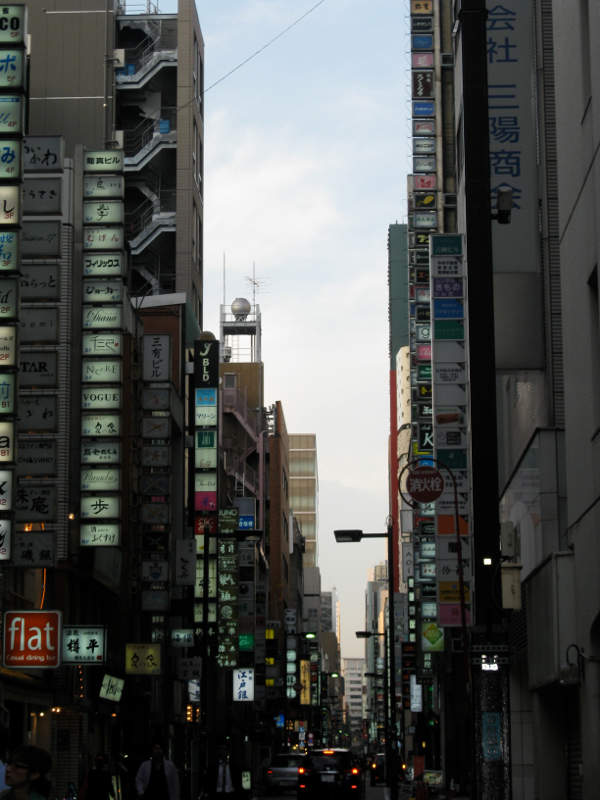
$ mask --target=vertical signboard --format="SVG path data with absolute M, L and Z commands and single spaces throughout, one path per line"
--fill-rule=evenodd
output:
M 531 101 L 531 74 L 535 64 L 534 45 L 534 21 L 532 0 L 506 0 L 501 3 L 487 0 L 486 37 L 487 41 L 488 97 L 490 162 L 490 188 L 495 208 L 499 190 L 511 190 L 513 202 L 510 225 L 492 225 L 494 260 L 494 270 L 504 272 L 536 271 L 538 266 L 538 203 L 537 150 L 535 106 Z
M 211 454 L 219 439 L 219 342 L 213 339 L 195 341 L 194 358 L 194 381 L 192 418 L 194 422 L 194 438 L 197 448 L 193 463 L 193 475 L 192 487 L 195 516 L 194 526 L 197 552 L 194 619 L 205 637 L 211 624 L 217 629 L 219 637 L 217 661 L 221 666 L 231 666 L 237 663 L 235 648 L 221 648 L 221 644 L 226 645 L 225 638 L 237 632 L 235 619 L 221 620 L 218 609 L 219 597 L 217 577 L 218 571 L 218 558 L 229 568 L 222 587 L 221 602 L 228 602 L 228 613 L 235 606 L 228 600 L 237 589 L 237 575 L 234 568 L 231 554 L 211 545 L 218 536 L 219 530 L 218 501 L 219 493 L 218 468 L 218 451 L 214 450 L 214 460 Z
M 411 72 L 413 175 L 409 176 L 409 295 L 411 376 L 411 427 L 412 431 L 410 457 L 414 464 L 424 469 L 433 465 L 435 427 L 432 414 L 432 351 L 433 319 L 431 315 L 429 260 L 429 235 L 435 233 L 443 217 L 438 208 L 440 194 L 437 188 L 443 186 L 443 161 L 438 157 L 436 133 L 442 127 L 437 118 L 440 110 L 436 97 L 436 83 L 439 79 L 439 50 L 435 52 L 434 19 L 438 3 L 414 0 L 411 4 Z M 421 600 L 417 601 L 413 590 L 412 612 L 407 621 L 406 639 L 416 647 L 422 629 L 436 621 L 436 606 L 435 602 L 436 580 L 435 538 L 428 529 L 436 509 L 433 502 L 419 501 L 412 513 L 412 546 L 410 550 L 411 570 L 406 576 L 418 585 Z
M 5 533 L 3 548 L 10 553 L 10 538 L 14 505 L 12 497 L 14 483 L 12 479 L 15 468 L 15 441 L 17 410 L 15 406 L 15 387 L 17 368 L 14 357 L 19 321 L 19 298 L 18 293 L 21 227 L 21 206 L 23 166 L 23 141 L 26 95 L 26 6 L 22 4 L 1 6 L 0 12 L 0 150 L 2 154 L 0 169 L 0 294 L 0 315 L 6 352 L 14 354 L 0 360 L 0 385 L 7 389 L 2 395 L 2 416 L 5 432 L 2 438 L 2 447 L 5 455 L 0 457 L 7 478 L 4 502 L 0 509 L 0 526 Z M 58 666 L 58 663 L 42 666 Z
M 471 559 L 468 520 L 468 456 L 466 428 L 468 395 L 467 348 L 464 332 L 465 310 L 465 268 L 463 256 L 462 238 L 460 234 L 431 235 L 430 245 L 431 295 L 433 378 L 433 412 L 435 460 L 444 477 L 444 491 L 436 502 L 436 567 L 438 624 L 445 627 L 461 626 L 464 612 L 465 622 L 470 623 L 471 575 Z M 461 579 L 463 583 L 462 598 L 460 586 Z
M 83 152 L 84 187 L 82 199 L 85 250 L 115 250 L 108 254 L 97 255 L 86 252 L 83 257 L 83 279 L 82 336 L 84 358 L 82 371 L 81 428 L 83 456 L 81 476 L 81 516 L 87 519 L 101 519 L 101 526 L 85 524 L 80 527 L 80 543 L 86 547 L 113 546 L 120 544 L 120 514 L 112 509 L 121 509 L 122 472 L 116 468 L 106 468 L 105 450 L 119 450 L 119 438 L 121 434 L 122 358 L 122 305 L 125 294 L 122 290 L 122 265 L 125 261 L 123 225 L 123 152 L 119 150 Z M 104 511 L 103 515 L 86 513 L 97 508 L 99 489 L 102 493 Z M 104 180 L 102 194 L 95 195 L 91 188 L 99 183 L 98 172 Z M 113 276 L 111 283 L 102 283 L 97 278 Z M 102 437 L 102 447 L 95 446 L 98 437 Z

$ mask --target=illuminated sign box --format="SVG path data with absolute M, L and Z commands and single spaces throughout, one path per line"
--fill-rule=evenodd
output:
M 12 524 L 10 520 L 6 519 L 0 519 L 0 561 L 6 561 L 11 559 L 11 536 Z
M 16 327 L 12 326 L 2 326 L 0 329 L 0 367 L 15 366 Z
M 91 495 L 89 496 L 82 496 L 80 501 L 81 517 L 84 519 L 95 519 L 120 518 L 120 497 L 117 495 Z
M 82 326 L 85 329 L 101 329 L 122 328 L 122 306 L 103 306 L 83 305 Z
M 121 281 L 113 280 L 101 280 L 86 279 L 83 283 L 84 303 L 108 303 L 121 301 L 123 298 L 123 285 Z
M 160 644 L 126 644 L 125 649 L 125 674 L 150 675 L 158 675 L 161 671 L 161 648 Z
M 124 680 L 107 674 L 105 673 L 99 693 L 99 698 L 115 702 L 120 702 L 124 686 Z
M 198 469 L 205 469 L 216 468 L 217 464 L 217 454 L 216 431 L 195 431 L 195 467 Z
M 118 491 L 120 488 L 120 470 L 115 468 L 100 468 L 98 469 L 82 469 L 81 474 L 80 489 L 90 491 Z
M 116 333 L 85 333 L 82 339 L 82 352 L 86 355 L 121 355 L 122 351 L 122 338 L 120 334 Z
M 120 523 L 82 523 L 80 527 L 80 545 L 96 547 L 99 546 L 120 546 Z
M 121 431 L 121 417 L 117 414 L 83 414 L 81 420 L 81 432 L 82 436 L 101 437 L 119 436 Z
M 120 175 L 109 175 L 95 176 L 85 175 L 84 180 L 83 193 L 85 198 L 103 198 L 110 197 L 114 198 L 123 197 L 124 193 L 124 177 Z
M 0 280 L 0 320 L 16 319 L 18 304 L 18 283 L 17 279 L 11 278 L 4 278 Z
M 170 637 L 171 646 L 176 647 L 190 647 L 194 645 L 194 631 L 191 629 L 175 629 L 171 630 Z
M 83 202 L 83 220 L 84 224 L 119 224 L 123 222 L 124 216 L 124 205 L 122 200 L 109 200 L 100 199 L 96 200 Z
M 84 228 L 83 245 L 83 250 L 109 250 L 122 249 L 124 246 L 124 232 L 122 226 L 108 227 L 88 227 Z
M 13 470 L 0 470 L 0 510 L 4 511 L 8 511 L 12 510 L 13 504 Z
M 22 669 L 55 668 L 60 666 L 61 642 L 61 629 L 62 615 L 60 611 L 6 611 L 4 615 L 3 636 L 3 663 L 5 667 Z
M 87 383 L 121 382 L 121 360 L 104 360 L 88 358 L 82 358 L 82 382 Z
M 21 144 L 18 139 L 10 139 L 0 138 L 0 152 L 3 156 L 0 160 L 0 179 L 5 180 L 17 180 L 21 178 L 22 174 L 22 155 Z
M 105 464 L 119 463 L 121 459 L 121 451 L 120 442 L 108 442 L 96 443 L 84 442 L 81 446 L 81 463 L 84 464 L 90 463 Z
M 89 151 L 84 154 L 84 171 L 88 173 L 106 172 L 111 173 L 123 171 L 124 159 L 124 154 L 122 150 L 105 150 L 103 151 Z
M 6 272 L 11 271 L 16 271 L 18 268 L 19 256 L 19 234 L 15 231 L 0 231 L 0 271 Z
M 13 414 L 15 406 L 14 404 L 15 392 L 15 376 L 12 374 L 6 373 L 0 375 L 0 415 L 5 414 Z
M 62 636 L 62 664 L 82 664 L 91 665 L 104 663 L 106 656 L 106 629 L 102 626 L 94 627 L 80 626 L 63 627 Z
M 237 668 L 233 670 L 233 701 L 254 701 L 254 668 Z
M 86 277 L 111 277 L 122 276 L 124 272 L 125 262 L 124 253 L 116 252 L 112 253 L 84 254 L 83 259 L 83 275 Z
M 0 43 L 4 44 L 9 43 L 14 45 L 19 44 L 23 44 L 26 30 L 26 6 L 22 4 L 17 4 L 13 5 L 2 5 L 0 8 Z
M 14 423 L 10 422 L 0 422 L 0 462 L 11 462 L 15 460 L 15 438 Z
M 24 104 L 22 95 L 2 95 L 0 98 L 0 134 L 8 133 L 15 134 L 23 133 L 23 128 Z
M 103 387 L 100 386 L 92 388 L 82 388 L 81 395 L 81 405 L 82 409 L 90 410 L 97 409 L 120 409 L 122 400 L 122 391 L 121 387 Z
M 24 68 L 25 62 L 25 51 L 22 49 L 6 49 L 2 48 L 2 60 L 4 67 L 0 72 L 0 89 L 7 89 L 11 90 L 25 88 L 25 72 Z

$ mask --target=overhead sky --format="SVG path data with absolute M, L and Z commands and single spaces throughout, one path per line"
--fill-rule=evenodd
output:
M 219 334 L 219 305 L 242 295 L 261 305 L 266 405 L 281 400 L 289 432 L 316 432 L 319 476 L 319 559 L 323 591 L 336 588 L 341 605 L 342 657 L 363 657 L 365 643 L 355 639 L 354 630 L 364 628 L 364 600 L 368 569 L 386 558 L 385 539 L 343 545 L 334 543 L 333 528 L 359 528 L 371 532 L 384 532 L 388 506 L 389 361 L 388 344 L 387 233 L 389 223 L 406 221 L 406 173 L 410 171 L 408 2 L 390 0 L 260 0 L 196 0 L 205 43 L 205 123 L 204 252 L 205 328 Z M 259 54 L 210 89 L 211 85 L 262 48 Z M 255 299 L 249 279 L 254 275 L 257 283 Z M 175 10 L 162 1 L 161 11 Z M 304 14 L 303 19 L 278 36 Z

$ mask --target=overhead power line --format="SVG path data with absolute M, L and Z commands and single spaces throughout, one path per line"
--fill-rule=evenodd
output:
M 294 21 L 256 51 L 214 82 L 209 86 L 203 90 L 202 94 L 204 94 L 226 79 L 265 50 L 289 31 L 325 2 L 325 0 L 320 0 Z

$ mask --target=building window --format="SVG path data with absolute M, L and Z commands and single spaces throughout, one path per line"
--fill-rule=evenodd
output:
M 224 382 L 224 388 L 236 388 L 237 382 L 237 375 L 234 373 L 225 373 L 223 378 Z

